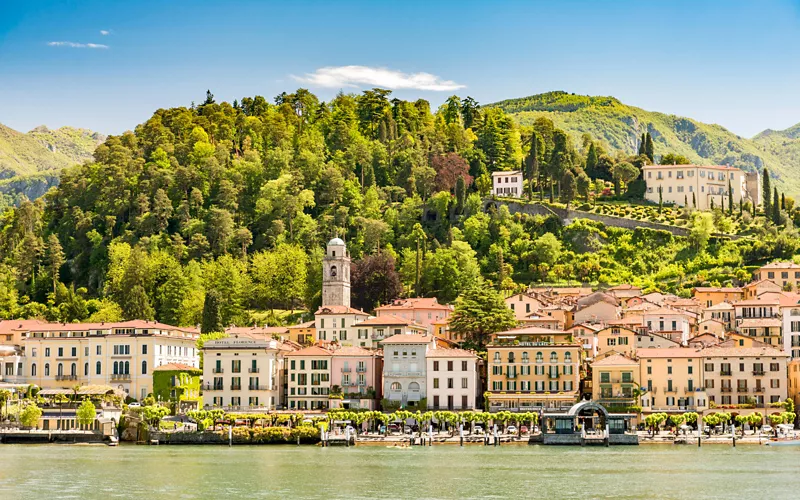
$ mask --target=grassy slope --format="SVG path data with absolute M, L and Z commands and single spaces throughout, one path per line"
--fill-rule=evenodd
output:
M 65 127 L 54 130 L 50 130 L 45 127 L 39 127 L 26 134 L 21 133 L 0 124 L 0 178 L 6 179 L 21 176 L 28 176 L 44 172 L 55 173 L 63 168 L 79 163 L 91 158 L 92 153 L 96 147 L 105 138 L 101 135 L 88 130 Z
M 653 135 L 657 156 L 669 152 L 679 153 L 698 163 L 728 164 L 750 171 L 767 167 L 776 181 L 778 188 L 792 195 L 800 195 L 800 172 L 781 143 L 765 148 L 765 143 L 757 138 L 752 140 L 740 137 L 718 125 L 701 123 L 688 118 L 649 111 L 626 105 L 612 97 L 598 97 L 574 95 L 561 92 L 551 92 L 523 98 L 506 100 L 490 105 L 499 107 L 512 114 L 521 125 L 531 125 L 536 118 L 543 116 L 550 118 L 556 126 L 566 130 L 578 144 L 582 134 L 587 133 L 604 143 L 609 151 L 621 150 L 629 154 L 636 152 L 641 134 L 647 130 Z M 800 143 L 798 141 L 796 157 L 800 158 Z

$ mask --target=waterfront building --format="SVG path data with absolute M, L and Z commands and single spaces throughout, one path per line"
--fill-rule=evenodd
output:
M 784 401 L 787 396 L 787 353 L 773 347 L 715 347 L 700 350 L 699 354 L 702 358 L 706 392 L 709 400 L 717 405 L 732 405 L 753 404 L 757 407 L 762 407 L 766 404 Z
M 707 210 L 713 205 L 717 207 L 726 207 L 731 196 L 736 206 L 740 200 L 749 201 L 757 207 L 761 202 L 761 189 L 758 172 L 745 172 L 737 168 L 721 165 L 645 165 L 642 169 L 646 187 L 645 198 L 654 203 L 661 202 L 678 206 L 690 206 L 702 210 Z
M 636 395 L 636 391 L 640 390 L 639 369 L 639 362 L 631 357 L 618 353 L 613 353 L 591 363 L 592 400 L 601 404 L 611 412 L 627 413 L 624 408 L 639 404 Z
M 284 354 L 288 349 L 276 340 L 257 339 L 246 336 L 235 336 L 216 340 L 206 341 L 203 347 L 203 401 L 205 407 L 241 410 L 256 408 L 274 410 L 280 403 Z
M 24 341 L 28 334 L 29 328 L 46 324 L 39 320 L 0 320 L 0 383 L 17 384 L 23 384 L 26 379 L 26 361 L 24 349 Z
M 787 395 L 795 402 L 796 406 L 800 400 L 800 359 L 796 358 L 792 358 L 787 364 L 788 379 L 787 382 Z
M 677 348 L 645 349 L 638 351 L 640 368 L 639 381 L 646 390 L 641 399 L 642 413 L 680 413 L 690 411 L 700 412 L 708 408 L 708 398 L 704 390 L 702 352 L 696 349 L 675 347 Z
M 398 317 L 413 322 L 426 328 L 428 333 L 433 334 L 433 322 L 449 319 L 453 310 L 453 306 L 438 303 L 438 300 L 434 297 L 429 298 L 413 298 L 397 299 L 388 304 L 380 306 L 375 309 L 375 313 L 378 318 L 389 315 Z
M 513 171 L 498 171 L 492 172 L 492 187 L 491 194 L 495 196 L 510 197 L 521 197 L 523 193 L 523 173 L 518 169 Z
M 369 318 L 369 314 L 343 305 L 327 305 L 320 308 L 315 314 L 315 329 L 318 341 L 324 343 L 337 343 L 343 346 L 357 346 L 371 339 L 358 338 L 358 331 L 353 326 Z
M 326 410 L 330 407 L 329 398 L 331 387 L 331 370 L 333 351 L 316 345 L 285 354 L 288 367 L 288 410 Z
M 175 363 L 169 363 L 155 368 L 153 372 L 153 397 L 160 402 L 171 402 L 175 404 L 178 412 L 182 413 L 202 407 L 201 382 L 202 370 L 196 367 Z
M 381 351 L 369 350 L 359 347 L 343 347 L 332 351 L 331 362 L 331 388 L 335 395 L 341 395 L 342 399 L 331 397 L 330 401 L 332 407 L 357 408 L 364 408 L 377 411 L 382 392 L 382 382 L 383 356 Z
M 394 335 L 380 342 L 383 348 L 384 355 L 383 378 L 383 397 L 393 407 L 411 408 L 424 410 L 426 405 L 427 387 L 426 359 L 428 351 L 436 348 L 436 338 L 431 335 L 423 334 L 411 334 L 407 335 Z
M 476 408 L 477 397 L 480 392 L 480 380 L 478 372 L 478 358 L 474 352 L 468 350 L 437 348 L 428 350 L 426 358 L 427 370 L 427 408 L 434 410 L 471 410 Z
M 737 287 L 696 287 L 692 289 L 692 296 L 703 305 L 708 308 L 724 303 L 729 303 L 738 301 L 744 299 L 744 293 L 742 289 Z
M 790 262 L 774 262 L 763 266 L 754 273 L 755 280 L 768 280 L 773 282 L 783 289 L 790 288 L 797 291 L 800 280 L 800 265 Z
M 135 399 L 142 399 L 153 392 L 153 371 L 156 367 L 170 363 L 179 363 L 194 367 L 199 367 L 199 354 L 195 346 L 200 334 L 195 329 L 175 327 L 152 321 L 135 320 L 126 322 L 106 323 L 43 324 L 30 327 L 24 340 L 25 362 L 25 381 L 43 388 L 71 388 L 77 385 L 108 385 Z
M 580 371 L 583 346 L 573 341 L 571 334 L 533 327 L 527 327 L 496 333 L 487 347 L 487 395 L 490 411 L 528 411 L 571 406 L 577 400 L 580 387 Z

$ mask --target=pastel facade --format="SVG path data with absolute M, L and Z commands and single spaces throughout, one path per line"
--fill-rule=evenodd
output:
M 429 333 L 433 333 L 433 323 L 439 321 L 448 319 L 453 312 L 453 306 L 438 303 L 437 299 L 435 298 L 415 298 L 397 299 L 390 303 L 376 308 L 375 313 L 378 318 L 387 315 L 395 316 L 412 322 L 425 327 Z
M 787 373 L 788 355 L 781 350 L 770 347 L 733 348 L 719 347 L 710 347 L 701 351 L 705 381 L 705 387 L 709 400 L 717 405 L 746 404 L 754 403 L 758 407 L 762 407 L 766 404 L 785 400 L 788 394 Z
M 287 406 L 289 410 L 327 410 L 330 406 L 329 397 L 332 385 L 331 380 L 332 351 L 318 346 L 311 346 L 300 350 L 287 353 L 285 357 L 288 370 L 288 387 Z
M 647 389 L 641 399 L 643 413 L 681 413 L 689 411 L 701 412 L 708 408 L 708 398 L 704 389 L 701 354 L 696 349 L 682 348 L 668 348 L 664 349 L 646 349 L 638 351 L 640 367 L 639 379 L 642 387 Z
M 774 262 L 761 267 L 754 274 L 755 279 L 760 280 L 767 280 L 772 281 L 781 287 L 790 287 L 794 290 L 798 290 L 798 283 L 800 283 L 800 265 L 790 262 Z
M 524 194 L 523 183 L 523 172 L 518 170 L 516 171 L 498 171 L 492 172 L 492 187 L 491 194 L 495 196 L 510 197 L 520 197 Z
M 642 170 L 646 186 L 645 199 L 658 204 L 660 195 L 664 203 L 673 204 L 677 206 L 695 206 L 701 210 L 709 209 L 713 205 L 717 207 L 727 207 L 729 199 L 732 193 L 734 205 L 738 206 L 740 200 L 750 201 L 756 206 L 760 204 L 760 187 L 758 183 L 758 173 L 746 173 L 737 168 L 719 165 L 711 166 L 689 165 L 645 165 Z
M 519 293 L 504 299 L 506 304 L 514 313 L 516 320 L 520 322 L 526 320 L 528 316 L 540 310 L 543 306 L 542 302 L 526 293 Z
M 203 401 L 205 407 L 241 410 L 255 408 L 274 410 L 280 405 L 282 389 L 283 355 L 285 349 L 279 341 L 273 340 L 256 339 L 245 336 L 240 336 L 208 341 L 203 345 Z
M 156 322 L 135 320 L 125 322 L 109 323 L 44 324 L 29 328 L 24 341 L 25 358 L 23 370 L 25 382 L 35 384 L 42 388 L 71 388 L 77 385 L 108 385 L 123 392 L 133 399 L 142 399 L 153 392 L 153 371 L 156 367 L 170 363 L 177 363 L 195 367 L 199 367 L 199 354 L 195 344 L 200 335 L 195 330 L 174 327 Z
M 608 353 L 613 352 L 629 356 L 635 355 L 637 347 L 637 333 L 633 330 L 628 328 L 616 326 L 609 326 L 596 332 L 597 346 L 595 357 L 601 357 Z
M 366 342 L 368 339 L 363 338 L 358 338 L 358 332 L 352 327 L 357 323 L 361 322 L 369 317 L 367 313 L 342 305 L 332 305 L 328 306 L 322 306 L 315 314 L 315 328 L 317 340 L 324 343 L 331 342 L 338 343 L 343 346 L 358 346 L 362 341 Z
M 378 351 L 372 351 L 357 347 L 343 347 L 333 351 L 331 358 L 331 387 L 339 387 L 343 396 L 341 400 L 331 399 L 331 407 L 364 408 L 377 411 L 382 392 L 382 353 Z
M 478 359 L 474 352 L 460 349 L 448 349 L 439 348 L 429 350 L 426 357 L 427 369 L 427 405 L 430 410 L 471 410 L 476 408 L 477 397 L 480 392 L 480 379 L 478 371 Z
M 639 404 L 634 392 L 640 389 L 639 374 L 639 362 L 630 357 L 620 354 L 612 354 L 596 361 L 591 364 L 592 378 L 592 399 L 608 408 L 623 412 L 625 407 Z
M 679 310 L 662 307 L 660 308 L 644 311 L 642 315 L 644 323 L 651 332 L 679 332 L 683 342 L 688 341 L 691 329 L 691 315 Z
M 400 318 L 392 315 L 384 314 L 383 316 L 370 318 L 354 323 L 351 329 L 354 334 L 354 344 L 364 348 L 378 348 L 381 341 L 394 335 L 419 334 L 424 334 L 428 332 L 427 328 L 412 321 Z
M 732 303 L 743 299 L 744 293 L 742 289 L 737 287 L 696 287 L 692 289 L 692 296 L 704 306 L 708 308 L 725 302 Z
M 420 407 L 427 396 L 427 355 L 428 351 L 435 348 L 435 337 L 428 335 L 394 335 L 381 342 L 384 353 L 383 384 L 383 397 L 388 400 L 394 405 L 405 408 L 425 409 Z

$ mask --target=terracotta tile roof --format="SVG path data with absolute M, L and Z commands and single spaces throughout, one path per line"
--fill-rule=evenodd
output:
M 179 363 L 169 363 L 155 368 L 153 371 L 202 371 L 201 369 L 187 365 Z
M 540 327 L 532 326 L 525 326 L 518 328 L 495 333 L 494 336 L 513 335 L 543 335 L 566 334 L 567 332 Z
M 614 366 L 623 365 L 628 366 L 633 365 L 637 366 L 640 364 L 638 362 L 622 354 L 616 353 L 608 356 L 592 363 L 591 364 L 592 367 L 601 366 Z
M 397 299 L 391 303 L 377 307 L 375 311 L 407 310 L 414 309 L 427 309 L 452 310 L 452 306 L 444 304 L 439 304 L 436 298 L 432 297 L 433 298 L 415 298 Z
M 670 169 L 674 168 L 697 169 L 705 169 L 728 170 L 740 170 L 740 169 L 726 165 L 696 165 L 692 164 L 672 165 L 667 164 L 665 165 L 645 165 L 641 168 L 646 169 Z
M 625 283 L 608 288 L 608 290 L 641 290 L 641 287 L 640 287 Z
M 700 352 L 703 357 L 716 357 L 720 356 L 729 357 L 759 357 L 763 356 L 774 357 L 789 357 L 788 353 L 770 346 L 765 346 L 761 347 L 709 347 L 704 349 Z
M 607 325 L 631 325 L 644 326 L 644 321 L 642 316 L 636 315 L 628 316 L 624 318 L 611 320 L 607 321 Z
M 669 348 L 650 348 L 637 350 L 637 355 L 641 358 L 696 358 L 701 356 L 700 351 L 694 348 L 671 347 Z
M 743 286 L 742 288 L 748 288 L 746 289 L 757 287 L 761 285 L 766 285 L 768 284 L 773 286 L 774 287 L 781 288 L 778 284 L 771 280 L 767 279 L 761 279 L 749 283 Z
M 372 351 L 356 346 L 345 346 L 332 351 L 333 356 L 355 356 L 364 357 L 379 356 L 383 354 L 376 351 Z
M 732 310 L 734 309 L 733 305 L 729 302 L 720 302 L 720 303 L 713 306 L 708 307 L 703 310 L 707 311 L 726 310 Z
M 793 262 L 772 262 L 774 263 L 766 264 L 759 269 L 800 269 L 800 265 L 796 264 Z
M 688 312 L 681 310 L 677 309 L 673 309 L 665 307 L 660 307 L 660 308 L 648 310 L 644 311 L 643 316 L 666 315 L 672 315 L 691 316 Z
M 251 327 L 229 327 L 225 329 L 225 333 L 229 335 L 264 335 L 283 334 L 288 332 L 288 327 L 260 327 L 255 326 Z
M 352 308 L 350 307 L 337 305 L 335 306 L 322 306 L 316 311 L 315 315 L 338 314 L 351 314 L 365 316 L 370 316 L 363 311 Z
M 333 353 L 329 350 L 319 346 L 311 346 L 295 351 L 285 354 L 285 356 L 323 356 L 331 356 Z
M 696 292 L 707 293 L 715 292 L 726 293 L 742 293 L 742 289 L 737 287 L 696 287 L 692 290 Z
M 769 300 L 767 299 L 763 300 L 758 298 L 756 299 L 751 299 L 733 302 L 734 307 L 749 306 L 760 306 L 779 305 L 779 300 Z
M 740 328 L 748 328 L 771 327 L 780 327 L 782 323 L 780 319 L 776 318 L 746 318 L 742 319 L 738 326 Z
M 433 337 L 426 334 L 401 334 L 397 335 L 394 335 L 385 339 L 379 342 L 382 344 L 413 344 L 428 343 L 432 342 Z
M 154 321 L 140 320 L 132 320 L 123 322 L 79 323 L 42 323 L 38 325 L 29 327 L 29 331 L 34 332 L 62 331 L 66 332 L 71 331 L 108 330 L 121 328 L 152 329 L 171 330 L 199 334 L 199 330 L 191 327 L 178 327 Z
M 315 322 L 316 321 L 313 320 L 302 323 L 288 326 L 288 329 L 303 329 L 314 328 L 315 326 Z
M 359 322 L 352 326 L 411 326 L 416 324 L 413 321 L 400 318 L 394 315 L 389 314 L 378 317 L 372 317 Z M 424 328 L 420 324 L 419 327 Z
M 436 358 L 447 357 L 466 357 L 473 358 L 477 357 L 475 353 L 471 351 L 462 349 L 448 349 L 439 348 L 427 351 L 426 357 Z
M 25 320 L 0 320 L 0 334 L 11 334 L 17 331 L 26 331 L 30 328 L 46 324 L 46 322 L 35 319 L 29 319 Z
M 565 330 L 566 332 L 570 332 L 574 329 L 579 328 L 585 328 L 595 332 L 598 331 L 603 328 L 601 325 L 593 324 L 582 323 L 578 323 Z

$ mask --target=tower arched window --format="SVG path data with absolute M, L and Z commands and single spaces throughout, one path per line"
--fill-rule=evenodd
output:
M 331 266 L 330 275 L 333 279 L 333 277 L 337 277 L 337 268 L 334 264 L 333 266 Z

